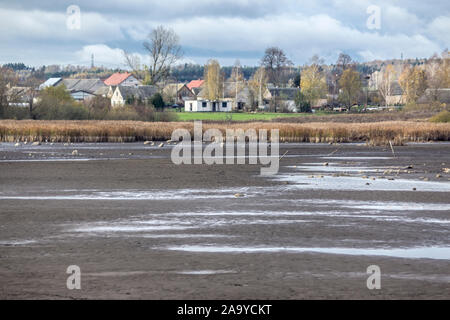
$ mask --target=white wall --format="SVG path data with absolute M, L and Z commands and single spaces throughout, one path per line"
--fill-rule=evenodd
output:
M 186 100 L 185 103 L 185 111 L 188 112 L 231 112 L 233 104 L 232 101 L 225 100 L 219 101 L 214 102 L 206 100 Z M 216 107 L 215 111 L 214 109 L 214 103 Z
M 121 107 L 125 105 L 125 101 L 124 101 L 122 96 L 121 96 L 120 92 L 117 87 L 112 97 L 111 98 L 111 106 L 114 107 Z

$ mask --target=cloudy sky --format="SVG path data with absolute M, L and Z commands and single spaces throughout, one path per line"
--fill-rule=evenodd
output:
M 292 61 L 297 65 L 303 64 L 314 54 L 318 54 L 329 62 L 334 62 L 341 51 L 347 53 L 357 60 L 366 61 L 377 59 L 400 58 L 403 52 L 404 58 L 427 57 L 450 46 L 450 2 L 446 0 L 239 0 L 125 0 L 22 0 L 18 1 L 0 0 L 0 63 L 13 62 L 22 62 L 33 66 L 55 64 L 90 65 L 91 54 L 95 55 L 96 65 L 124 68 L 121 50 L 143 54 L 142 42 L 152 28 L 161 24 L 173 28 L 179 36 L 187 62 L 204 63 L 211 58 L 216 58 L 224 65 L 232 65 L 237 58 L 245 65 L 257 65 L 267 46 L 278 46 L 284 49 Z M 67 7 L 77 5 L 81 11 L 80 29 L 67 28 L 76 26 L 76 16 L 67 15 Z M 378 29 L 375 11 L 368 10 L 373 5 L 381 9 Z

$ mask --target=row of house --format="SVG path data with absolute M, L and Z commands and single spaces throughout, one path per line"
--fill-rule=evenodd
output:
M 138 87 L 142 84 L 131 73 L 116 73 L 104 81 L 100 79 L 74 79 L 52 78 L 49 79 L 39 86 L 38 90 L 43 90 L 49 87 L 54 87 L 64 85 L 66 89 L 75 100 L 80 101 L 86 101 L 98 96 L 113 98 L 116 89 L 121 86 L 124 87 Z
M 204 80 L 195 80 L 185 86 L 195 94 L 183 100 L 186 112 L 227 112 L 244 110 L 253 104 L 253 98 L 249 87 L 246 83 L 226 82 L 223 85 L 222 98 L 212 101 L 207 98 L 207 90 L 204 86 Z M 263 104 L 258 108 L 263 109 L 267 109 L 269 105 L 274 99 L 278 99 L 281 104 L 290 111 L 296 111 L 297 109 L 295 102 L 296 95 L 300 92 L 300 88 L 279 88 L 272 86 L 268 86 L 263 93 Z
M 95 97 L 99 96 L 111 99 L 111 106 L 116 107 L 120 107 L 137 101 L 140 103 L 148 103 L 155 94 L 161 91 L 163 94 L 177 96 L 176 103 L 184 103 L 185 99 L 190 99 L 196 97 L 196 93 L 203 84 L 203 81 L 194 81 L 189 86 L 185 84 L 170 84 L 166 86 L 161 90 L 158 86 L 143 85 L 142 82 L 131 74 L 132 73 L 116 73 L 112 75 L 107 79 L 103 81 L 100 79 L 73 79 L 51 78 L 39 86 L 38 90 L 42 90 L 49 87 L 54 87 L 64 85 L 67 90 L 73 98 L 78 101 L 87 101 Z
M 29 99 L 27 93 L 33 91 L 37 93 L 49 87 L 55 87 L 63 85 L 75 101 L 88 101 L 96 97 L 102 97 L 111 99 L 111 107 L 121 107 L 127 104 L 140 103 L 148 104 L 153 97 L 158 92 L 162 94 L 165 101 L 170 103 L 172 107 L 184 108 L 186 112 L 228 112 L 245 109 L 253 104 L 253 99 L 249 87 L 246 83 L 224 82 L 223 87 L 222 97 L 214 101 L 207 100 L 207 91 L 205 87 L 205 81 L 200 79 L 194 80 L 188 83 L 171 83 L 159 86 L 151 86 L 145 85 L 131 73 L 115 73 L 105 80 L 97 79 L 74 79 L 50 78 L 35 89 L 31 88 L 16 87 L 10 88 L 11 95 L 19 96 L 23 99 L 17 99 L 16 106 L 24 106 L 29 105 Z M 267 106 L 277 97 L 290 111 L 295 111 L 295 96 L 301 90 L 297 88 L 281 88 L 269 87 L 263 94 L 263 109 Z M 36 103 L 38 94 L 33 94 L 34 98 Z
M 200 79 L 194 80 L 188 83 L 172 83 L 156 86 L 145 85 L 130 72 L 115 73 L 105 80 L 97 79 L 73 79 L 51 78 L 41 84 L 38 88 L 14 87 L 9 88 L 10 96 L 19 97 L 10 104 L 18 106 L 27 106 L 31 101 L 35 102 L 37 94 L 29 94 L 46 88 L 63 85 L 74 99 L 78 101 L 88 101 L 98 96 L 111 99 L 111 107 L 120 107 L 127 104 L 140 103 L 148 103 L 156 93 L 161 93 L 168 104 L 174 107 L 183 108 L 187 112 L 226 112 L 244 110 L 254 104 L 254 100 L 260 100 L 253 96 L 249 87 L 245 81 L 239 82 L 227 82 L 223 83 L 221 98 L 212 101 L 208 99 L 207 91 L 204 80 Z M 297 111 L 295 99 L 301 88 L 280 88 L 268 85 L 262 94 L 262 104 L 258 108 L 265 109 L 275 102 L 283 106 L 283 110 Z M 450 89 L 445 89 L 429 90 L 419 99 L 418 103 L 427 103 L 438 100 L 443 103 L 450 104 Z M 388 105 L 400 105 L 405 103 L 403 93 L 398 81 L 393 81 L 389 96 L 385 98 Z M 379 89 L 381 73 L 377 71 L 368 78 L 366 85 L 368 92 L 375 92 Z M 330 101 L 335 101 L 339 97 L 335 95 L 328 95 L 326 99 L 320 99 L 312 108 L 318 108 L 328 105 Z
M 430 89 L 430 88 L 425 90 L 424 94 L 417 100 L 417 104 L 428 104 L 437 101 L 444 104 L 450 105 L 450 88 L 442 88 Z M 394 106 L 403 105 L 407 102 L 403 91 L 401 87 L 398 78 L 392 81 L 388 95 L 386 97 L 386 105 L 390 106 Z M 370 77 L 368 83 L 368 92 L 378 92 L 380 88 L 383 74 L 381 71 L 375 71 Z M 397 68 L 397 74 L 402 70 Z

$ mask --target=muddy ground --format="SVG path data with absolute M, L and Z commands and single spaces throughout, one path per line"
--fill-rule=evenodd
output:
M 288 152 L 281 162 L 280 174 L 272 178 L 260 177 L 260 166 L 243 165 L 223 166 L 175 166 L 170 159 L 171 145 L 160 148 L 135 144 L 19 145 L 2 143 L 0 147 L 0 299 L 450 299 L 450 175 L 443 170 L 450 167 L 450 144 L 418 144 L 395 148 L 396 157 L 386 148 L 370 148 L 360 145 L 326 145 L 286 144 L 281 147 L 281 154 Z M 381 268 L 381 290 L 368 290 L 366 268 L 375 264 Z M 72 264 L 81 268 L 81 290 L 68 290 L 66 269 Z

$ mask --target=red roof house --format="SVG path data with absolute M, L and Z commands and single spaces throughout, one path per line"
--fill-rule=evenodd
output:
M 135 78 L 131 73 L 126 72 L 124 73 L 115 73 L 109 77 L 109 78 L 104 81 L 105 85 L 110 86 L 126 85 L 131 86 L 141 85 L 140 81 Z
M 190 82 L 187 86 L 190 90 L 192 90 L 196 88 L 200 88 L 202 85 L 203 87 L 203 85 L 205 81 L 200 79 L 196 80 L 194 80 Z

